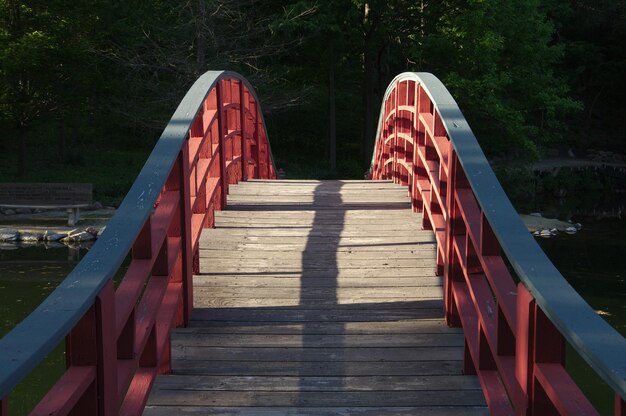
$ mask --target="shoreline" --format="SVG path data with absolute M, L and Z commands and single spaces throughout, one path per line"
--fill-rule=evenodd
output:
M 93 243 L 102 234 L 109 220 L 117 211 L 113 208 L 104 208 L 95 210 L 85 210 L 79 222 L 74 226 L 67 226 L 66 221 L 67 215 L 64 210 L 52 210 L 39 212 L 19 213 L 8 215 L 0 215 L 0 249 L 11 249 L 26 246 L 44 245 L 52 247 L 75 246 L 82 245 L 88 242 Z
M 60 247 L 74 247 L 93 244 L 102 233 L 110 219 L 117 211 L 113 208 L 104 208 L 85 212 L 80 222 L 73 227 L 58 223 L 65 221 L 66 213 L 62 210 L 6 215 L 0 215 L 0 249 L 12 249 L 42 245 L 47 248 Z M 553 236 L 561 232 L 569 234 L 574 234 L 581 229 L 581 225 L 544 217 L 538 213 L 531 214 L 520 214 L 519 216 L 530 233 L 536 236 L 547 237 Z

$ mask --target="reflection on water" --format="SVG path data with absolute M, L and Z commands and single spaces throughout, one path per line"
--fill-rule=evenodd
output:
M 30 245 L 17 248 L 13 247 L 1 247 L 0 252 L 0 337 L 3 336 L 40 304 L 56 287 L 73 268 L 87 251 L 87 247 L 71 247 L 47 248 L 42 245 Z M 9 409 L 11 415 L 26 415 L 60 376 L 65 368 L 64 346 L 62 342 L 9 396 Z

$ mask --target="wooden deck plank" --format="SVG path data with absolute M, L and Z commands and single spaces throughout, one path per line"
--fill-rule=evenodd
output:
M 283 307 L 296 306 L 303 302 L 313 303 L 324 308 L 330 308 L 339 303 L 345 305 L 352 305 L 372 303 L 385 303 L 389 309 L 404 308 L 403 303 L 418 304 L 419 301 L 423 304 L 427 303 L 435 307 L 440 307 L 442 304 L 440 299 L 436 298 L 393 297 L 379 298 L 357 297 L 339 297 L 335 300 L 322 297 L 318 298 L 312 297 L 301 299 L 297 297 L 280 298 L 274 297 L 252 297 L 257 295 L 252 295 L 248 297 L 231 297 L 220 294 L 220 297 L 209 295 L 200 301 L 196 302 L 195 306 L 201 308 L 233 308 L 274 307 L 279 306 Z
M 303 283 L 300 274 L 293 274 L 285 273 L 284 275 L 276 276 L 269 275 L 257 276 L 249 274 L 243 275 L 196 276 L 194 280 L 194 286 L 219 287 L 239 287 L 243 286 L 252 287 L 294 287 L 319 288 L 323 287 L 330 288 L 341 288 L 345 287 L 368 288 L 393 287 L 418 287 L 431 286 L 440 287 L 441 283 L 440 278 L 436 276 L 424 276 L 402 277 L 389 276 L 387 277 L 376 277 L 324 278 L 320 277 L 308 279 Z
M 343 260 L 313 257 L 313 258 L 304 260 L 295 258 L 289 259 L 284 259 L 279 256 L 275 258 L 255 259 L 219 259 L 201 257 L 201 261 L 212 262 L 210 266 L 213 270 L 220 271 L 220 268 L 253 268 L 260 272 L 262 268 L 281 269 L 313 270 L 326 269 L 337 269 L 388 268 L 395 269 L 399 268 L 418 269 L 432 266 L 432 258 L 426 258 L 420 259 L 416 258 L 400 259 L 380 259 L 376 260 L 370 259 L 348 260 Z
M 404 309 L 388 309 L 375 311 L 375 318 L 371 309 L 358 305 L 345 305 L 359 307 L 359 309 L 354 308 L 332 309 L 322 306 L 317 309 L 287 308 L 280 309 L 258 308 L 222 308 L 218 309 L 196 308 L 193 314 L 193 320 L 235 321 L 270 322 L 368 322 L 373 320 L 380 321 L 392 321 L 403 319 L 433 318 L 441 315 L 441 309 L 432 307 L 416 309 L 408 306 Z M 415 302 L 416 306 L 421 302 Z
M 369 268 L 343 268 L 330 265 L 324 266 L 320 265 L 297 267 L 257 267 L 253 266 L 247 267 L 242 267 L 223 265 L 217 262 L 213 262 L 209 260 L 200 259 L 200 267 L 211 267 L 212 271 L 209 273 L 202 273 L 202 276 L 222 275 L 288 275 L 302 279 L 315 278 L 313 279 L 330 278 L 337 279 L 354 277 L 361 278 L 377 277 L 381 278 L 386 277 L 407 277 L 430 276 L 435 275 L 431 267 L 405 267 L 401 268 L 379 267 L 375 267 L 371 264 Z
M 402 334 L 390 335 L 386 334 L 374 335 L 309 335 L 266 335 L 222 335 L 179 332 L 171 338 L 178 345 L 188 347 L 198 346 L 207 347 L 239 347 L 288 348 L 301 347 L 306 343 L 313 344 L 320 348 L 362 347 L 367 348 L 378 347 L 383 348 L 390 344 L 397 347 L 452 346 L 463 346 L 463 338 L 455 333 L 431 334 Z
M 379 251 L 367 251 L 363 250 L 359 251 L 350 250 L 338 251 L 317 251 L 315 257 L 320 261 L 336 261 L 360 259 L 369 260 L 392 259 L 405 259 L 434 258 L 436 254 L 434 242 L 431 246 L 424 245 L 419 249 L 409 250 Z M 200 258 L 210 258 L 219 261 L 225 259 L 234 259 L 254 261 L 259 260 L 271 261 L 275 259 L 302 261 L 302 252 L 294 251 L 287 252 L 276 250 L 252 251 L 241 251 L 223 250 L 216 248 L 211 250 L 201 248 L 199 252 Z
M 206 375 L 265 375 L 310 377 L 363 376 L 379 375 L 394 376 L 417 375 L 459 375 L 462 371 L 462 361 L 452 360 L 443 360 L 435 361 L 431 360 L 395 362 L 371 362 L 307 361 L 205 361 L 179 360 L 173 374 Z
M 207 236 L 211 239 L 218 239 L 223 236 L 232 237 L 236 236 L 246 239 L 264 237 L 278 237 L 285 238 L 298 237 L 302 238 L 315 237 L 322 238 L 326 237 L 330 234 L 334 237 L 349 239 L 363 236 L 364 232 L 358 229 L 341 231 L 338 227 L 328 228 L 316 227 L 314 231 L 313 228 L 283 229 L 270 230 L 266 229 L 252 228 L 245 229 L 232 227 L 230 228 L 224 228 L 207 231 Z M 419 231 L 412 229 L 384 229 L 379 226 L 377 229 L 368 230 L 367 235 L 373 238 L 379 238 L 384 237 L 391 238 L 400 236 L 405 237 L 411 237 Z
M 459 329 L 448 328 L 443 321 L 441 277 L 435 275 L 436 248 L 433 233 L 421 230 L 421 215 L 411 213 L 407 190 L 387 181 L 251 181 L 230 187 L 227 210 L 216 213 L 216 229 L 205 230 L 200 239 L 200 274 L 194 277 L 194 309 L 189 328 L 182 328 L 172 335 L 172 375 L 158 377 L 144 414 L 237 415 L 477 415 L 489 414 L 477 378 L 462 375 L 463 335 Z
M 260 211 L 235 211 L 227 210 L 216 212 L 216 219 L 229 218 L 241 219 L 248 218 L 252 218 L 283 219 L 288 222 L 294 221 L 311 220 L 321 221 L 329 219 L 343 219 L 348 222 L 369 219 L 392 222 L 402 224 L 405 220 L 409 223 L 414 223 L 420 220 L 420 214 L 413 217 L 401 218 L 409 212 L 404 208 L 395 208 L 377 209 L 373 208 L 364 210 L 347 210 L 337 209 L 333 211 L 317 211 L 313 209 L 307 210 L 293 210 L 273 209 L 270 205 L 266 210 Z
M 391 362 L 395 361 L 404 362 L 416 359 L 423 361 L 449 361 L 459 357 L 463 352 L 463 347 L 445 347 L 441 346 L 425 347 L 353 347 L 321 348 L 317 346 L 305 347 L 283 347 L 279 348 L 271 347 L 267 348 L 263 347 L 229 347 L 225 348 L 215 347 L 174 345 L 172 349 L 172 357 L 176 360 L 215 361 L 281 361 L 285 362 L 292 361 L 310 361 L 329 362 L 333 361 L 368 362 L 374 361 L 381 362 Z M 310 343 L 306 336 L 304 342 Z
M 324 406 L 387 406 L 391 407 L 400 406 L 448 406 L 451 400 L 451 394 L 449 390 L 439 391 L 372 391 L 356 392 L 352 391 L 332 392 L 319 392 L 297 391 L 293 392 L 237 391 L 183 390 L 161 390 L 157 389 L 149 404 L 180 405 L 206 405 L 212 403 L 220 403 L 224 406 Z M 477 406 L 485 402 L 481 389 L 471 390 L 455 391 L 453 401 L 458 406 Z
M 481 388 L 476 379 L 460 375 L 452 376 L 382 376 L 308 377 L 304 378 L 289 376 L 199 376 L 173 375 L 169 377 L 163 377 L 155 384 L 154 389 L 169 390 L 252 391 L 287 392 L 301 391 L 312 392 L 353 391 L 422 391 L 445 390 L 476 390 Z
M 415 319 L 399 320 L 391 322 L 349 322 L 345 323 L 335 322 L 310 322 L 305 325 L 294 323 L 272 323 L 268 324 L 260 322 L 241 321 L 237 322 L 195 321 L 193 327 L 177 329 L 182 333 L 189 332 L 217 334 L 271 334 L 282 335 L 289 334 L 360 335 L 377 335 L 439 333 L 454 333 L 462 336 L 462 330 L 458 328 L 448 328 L 441 318 L 432 319 Z
M 429 235 L 407 236 L 382 236 L 378 237 L 372 236 L 351 237 L 347 236 L 324 236 L 320 235 L 304 236 L 236 236 L 209 238 L 206 234 L 200 238 L 200 242 L 206 247 L 212 247 L 216 246 L 223 247 L 231 246 L 234 248 L 240 246 L 268 245 L 273 247 L 283 246 L 308 247 L 318 245 L 333 245 L 374 246 L 383 244 L 390 245 L 415 245 L 421 242 L 434 242 L 433 237 Z
M 323 416 L 413 416 L 417 415 L 424 416 L 489 416 L 488 410 L 483 407 L 472 407 L 468 406 L 460 407 L 453 406 L 421 407 L 304 407 L 293 408 L 285 407 L 214 407 L 192 406 L 147 406 L 145 415 L 156 416 L 187 415 L 194 416 L 200 415 L 207 416 Z
M 280 288 L 238 287 L 218 287 L 208 288 L 200 286 L 195 289 L 197 295 L 195 305 L 202 306 L 204 302 L 209 302 L 211 298 L 250 299 L 270 299 L 274 300 L 285 299 L 304 299 L 327 300 L 338 299 L 341 304 L 342 300 L 353 299 L 369 300 L 362 303 L 371 303 L 375 300 L 393 299 L 395 303 L 400 299 L 441 299 L 442 291 L 440 286 L 390 288 L 382 287 L 373 290 L 369 288 L 347 287 L 348 288 L 325 287 L 308 288 L 304 294 L 299 288 L 287 287 Z
M 302 253 L 306 252 L 309 255 L 326 252 L 337 253 L 346 252 L 351 253 L 356 251 L 361 252 L 372 252 L 407 251 L 414 251 L 419 250 L 421 246 L 425 246 L 431 249 L 435 241 L 425 240 L 426 241 L 415 243 L 395 243 L 393 242 L 373 245 L 371 244 L 347 244 L 338 246 L 326 244 L 322 242 L 315 244 L 288 244 L 278 243 L 270 244 L 248 243 L 234 243 L 220 245 L 211 243 L 205 246 L 200 250 L 220 250 L 254 252 L 283 252 L 288 251 Z

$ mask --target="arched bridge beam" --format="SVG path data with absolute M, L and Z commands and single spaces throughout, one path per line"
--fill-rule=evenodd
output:
M 465 372 L 478 374 L 492 414 L 598 414 L 565 371 L 565 342 L 569 343 L 591 367 L 615 392 L 615 415 L 626 413 L 626 340 L 591 308 L 569 284 L 542 251 L 524 225 L 503 190 L 462 113 L 447 89 L 434 75 L 427 73 L 403 73 L 395 78 L 386 90 L 380 115 L 370 174 L 373 179 L 390 179 L 408 186 L 414 210 L 423 212 L 424 226 L 433 230 L 437 241 L 438 273 L 443 276 L 445 317 L 449 324 L 463 327 L 466 341 Z
M 141 414 L 153 380 L 158 372 L 168 372 L 170 363 L 169 334 L 172 327 L 188 323 L 193 305 L 192 276 L 198 267 L 198 242 L 202 228 L 213 226 L 213 210 L 224 208 L 229 184 L 250 178 L 276 178 L 276 172 L 258 97 L 249 82 L 236 72 L 210 71 L 201 76 L 188 91 L 170 120 L 130 190 L 104 232 L 86 256 L 43 303 L 0 341 L 0 416 L 6 416 L 8 394 L 59 344 L 65 339 L 67 370 L 34 410 L 34 414 L 82 414 L 96 415 Z M 113 276 L 124 276 L 115 287 Z M 128 255 L 130 259 L 128 266 L 122 266 Z

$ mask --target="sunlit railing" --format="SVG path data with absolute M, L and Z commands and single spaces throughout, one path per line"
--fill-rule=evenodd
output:
M 492 414 L 543 415 L 593 415 L 597 412 L 565 370 L 565 346 L 568 342 L 615 392 L 615 415 L 626 415 L 626 340 L 596 314 L 565 280 L 537 245 L 508 200 L 459 108 L 443 84 L 430 73 L 405 73 L 396 77 L 387 88 L 379 120 L 376 145 L 371 168 L 372 179 L 391 179 L 408 187 L 414 211 L 423 212 L 423 226 L 434 231 L 437 242 L 437 273 L 443 276 L 445 318 L 450 325 L 463 327 L 465 339 L 465 374 L 477 374 Z M 521 281 L 517 284 L 509 269 L 509 265 Z
M 225 208 L 229 185 L 250 178 L 276 178 L 276 172 L 258 99 L 254 90 L 245 79 L 236 73 L 211 71 L 199 78 L 183 99 L 120 207 L 93 248 L 52 294 L 32 313 L 0 341 L 0 416 L 7 416 L 10 392 L 22 380 L 65 338 L 67 370 L 34 409 L 33 414 L 122 415 L 141 415 L 156 374 L 170 371 L 170 332 L 173 327 L 187 325 L 193 306 L 193 274 L 198 272 L 199 258 L 198 246 L 202 229 L 214 226 L 214 210 Z M 116 288 L 112 279 L 130 253 L 131 259 L 123 278 Z

